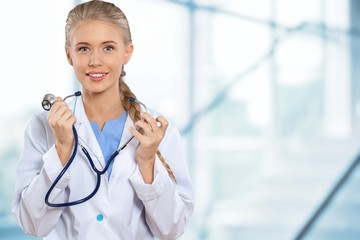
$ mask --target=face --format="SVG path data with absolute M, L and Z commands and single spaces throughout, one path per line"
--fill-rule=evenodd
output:
M 124 44 L 122 32 L 119 28 L 111 24 L 102 21 L 92 20 L 87 20 L 76 25 L 71 34 L 69 39 L 70 43 L 70 47 L 66 51 L 67 57 L 69 62 L 73 67 L 76 75 L 82 86 L 84 93 L 94 94 L 109 91 L 118 91 L 118 83 L 122 70 L 122 66 L 126 64 L 130 59 L 133 49 L 133 44 L 126 45 Z

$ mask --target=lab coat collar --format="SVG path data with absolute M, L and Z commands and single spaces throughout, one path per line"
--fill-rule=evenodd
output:
M 86 115 L 83 104 L 82 97 L 78 97 L 71 103 L 73 112 L 77 120 L 75 124 L 75 127 L 78 133 L 79 143 L 83 145 L 88 151 L 93 159 L 95 166 L 99 169 L 103 169 L 105 166 L 105 160 L 99 144 L 98 143 L 89 121 Z M 139 142 L 135 137 L 128 144 L 119 154 L 116 158 L 114 162 L 112 173 L 113 177 L 117 179 L 120 175 L 123 177 L 128 177 L 127 175 L 132 173 L 136 166 L 135 158 L 134 153 L 134 149 L 138 146 Z M 134 123 L 128 114 L 126 120 L 122 136 L 120 142 L 119 147 L 125 143 L 132 137 L 132 133 L 129 131 L 130 127 L 135 127 Z M 130 160 L 122 161 L 125 159 L 134 159 L 129 161 Z
M 104 157 L 99 144 L 98 143 L 89 121 L 86 115 L 83 104 L 82 97 L 77 97 L 73 102 L 73 114 L 76 118 L 77 121 L 74 125 L 77 131 L 78 135 L 79 143 L 85 147 L 89 153 L 93 160 L 95 165 L 99 169 L 105 168 L 105 162 Z

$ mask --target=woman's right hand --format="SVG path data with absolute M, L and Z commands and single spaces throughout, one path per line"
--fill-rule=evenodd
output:
M 63 166 L 67 163 L 71 155 L 74 144 L 74 137 L 72 127 L 75 124 L 76 120 L 75 116 L 73 116 L 72 112 L 64 101 L 58 96 L 57 99 L 52 106 L 48 115 L 48 120 L 56 139 L 55 146 L 61 162 Z

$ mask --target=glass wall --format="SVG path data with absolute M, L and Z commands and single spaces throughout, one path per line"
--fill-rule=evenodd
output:
M 303 239 L 310 240 L 320 240 L 324 239 L 329 240 L 335 240 L 339 239 L 354 240 L 358 239 L 360 235 L 360 217 L 358 213 L 360 209 L 360 193 L 357 187 L 360 182 L 360 166 L 358 162 L 356 167 L 352 169 L 352 174 L 347 179 L 337 193 L 332 199 L 323 212 L 314 223 Z
M 196 197 L 196 208 L 186 233 L 181 239 L 252 239 L 292 239 L 307 220 L 357 154 L 359 145 L 358 141 L 359 91 L 353 89 L 358 85 L 357 57 L 353 53 L 359 51 L 358 32 L 353 30 L 357 20 L 359 6 L 352 1 L 332 0 L 257 0 L 253 1 L 213 0 L 113 0 L 126 14 L 130 22 L 135 50 L 130 62 L 126 67 L 126 80 L 139 99 L 166 116 L 180 128 L 185 143 Z M 7 10 L 0 16 L 4 37 L 0 39 L 3 50 L 3 84 L 5 91 L 0 95 L 1 117 L 0 172 L 0 239 L 26 239 L 17 226 L 9 210 L 13 188 L 16 163 L 21 153 L 24 129 L 32 114 L 41 111 L 40 103 L 44 94 L 49 92 L 64 96 L 80 88 L 64 55 L 64 26 L 67 13 L 77 1 L 21 1 L 5 2 L 6 9 L 17 9 L 17 14 Z

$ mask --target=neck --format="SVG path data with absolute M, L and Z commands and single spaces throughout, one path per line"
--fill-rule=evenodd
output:
M 89 121 L 94 121 L 98 123 L 101 129 L 107 120 L 114 119 L 121 115 L 125 111 L 121 100 L 119 91 L 115 92 L 91 93 L 85 91 L 83 95 L 83 99 L 85 111 Z

